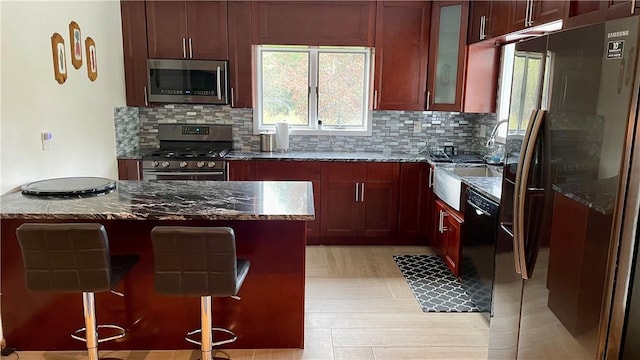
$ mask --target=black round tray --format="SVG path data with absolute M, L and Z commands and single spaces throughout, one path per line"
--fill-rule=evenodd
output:
M 116 182 L 112 179 L 97 177 L 68 177 L 64 178 L 56 178 L 37 181 L 21 186 L 22 194 L 39 197 L 86 197 L 102 195 L 112 192 L 116 187 Z

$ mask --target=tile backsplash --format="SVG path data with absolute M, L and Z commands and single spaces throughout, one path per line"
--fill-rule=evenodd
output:
M 425 150 L 441 149 L 446 145 L 457 146 L 460 152 L 469 151 L 482 151 L 491 130 L 496 121 L 495 114 L 481 114 L 423 111 L 374 111 L 372 121 L 372 136 L 292 135 L 290 139 L 290 151 L 351 151 L 419 153 Z M 157 138 L 158 124 L 171 123 L 225 124 L 233 125 L 234 149 L 244 151 L 259 151 L 260 145 L 259 136 L 253 134 L 253 109 L 235 109 L 228 106 L 169 104 L 163 106 L 146 108 L 124 107 L 115 109 L 114 116 L 118 156 L 133 153 L 142 148 L 157 147 L 159 144 Z M 414 121 L 421 121 L 422 132 L 414 132 Z

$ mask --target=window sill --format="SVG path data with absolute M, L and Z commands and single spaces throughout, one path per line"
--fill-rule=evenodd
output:
M 345 129 L 321 129 L 323 130 L 315 129 L 290 129 L 290 135 L 296 136 L 301 135 L 330 136 L 371 136 L 372 134 L 371 128 L 367 130 Z M 257 134 L 254 130 L 254 135 L 259 135 L 263 131 L 269 131 L 273 132 L 273 128 L 266 128 L 268 129 L 263 129 L 257 132 Z

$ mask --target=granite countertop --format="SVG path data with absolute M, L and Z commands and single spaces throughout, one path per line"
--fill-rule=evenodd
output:
M 243 182 L 187 181 L 117 181 L 115 191 L 101 196 L 69 199 L 39 198 L 24 195 L 19 191 L 6 194 L 0 197 L 0 219 L 88 219 L 161 220 L 311 220 L 315 218 L 312 186 L 310 182 L 277 182 L 265 181 Z
M 501 198 L 502 182 L 502 177 L 462 177 L 462 181 L 466 184 L 471 188 L 478 191 L 482 194 L 488 197 L 498 203 L 500 203 Z
M 586 206 L 602 214 L 607 215 L 613 212 L 617 195 L 618 181 L 618 176 L 609 178 L 585 182 L 575 182 L 559 184 L 553 184 L 553 189 L 557 192 Z
M 350 161 L 359 162 L 363 161 L 372 162 L 424 162 L 431 161 L 430 155 L 423 153 L 419 154 L 397 153 L 369 152 L 313 152 L 299 151 L 277 152 L 249 152 L 233 151 L 226 155 L 225 159 L 230 161 L 237 160 L 248 160 L 265 159 L 291 161 Z

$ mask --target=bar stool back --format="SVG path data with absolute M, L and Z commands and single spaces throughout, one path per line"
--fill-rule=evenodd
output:
M 96 325 L 94 292 L 109 292 L 131 269 L 138 261 L 139 257 L 133 254 L 123 255 L 110 255 L 109 243 L 106 231 L 103 225 L 95 223 L 25 223 L 18 227 L 16 232 L 23 258 L 26 288 L 36 292 L 82 293 L 85 327 L 77 330 L 71 335 L 74 339 L 86 342 L 89 360 L 98 360 L 98 343 L 123 338 L 126 334 L 125 329 L 117 325 L 108 324 Z M 100 339 L 97 332 L 101 328 L 117 329 L 118 334 Z M 84 331 L 85 337 L 78 336 Z
M 199 296 L 201 300 L 201 328 L 188 333 L 185 339 L 192 343 L 200 345 L 202 360 L 211 360 L 213 347 L 233 342 L 238 338 L 231 330 L 220 328 L 212 328 L 211 297 L 232 297 L 238 299 L 237 295 L 248 272 L 250 264 L 248 260 L 237 259 L 235 236 L 233 229 L 226 227 L 200 227 L 156 226 L 151 233 L 155 266 L 155 288 L 158 293 L 177 296 Z M 213 342 L 213 331 L 220 331 L 232 336 L 229 339 Z M 189 337 L 201 332 L 201 341 L 197 341 Z

